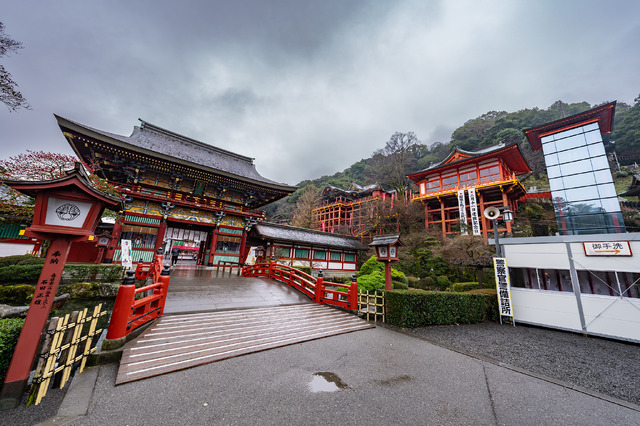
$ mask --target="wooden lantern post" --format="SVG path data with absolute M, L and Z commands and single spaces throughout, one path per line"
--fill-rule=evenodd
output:
M 63 177 L 45 181 L 4 181 L 5 184 L 18 191 L 35 198 L 34 214 L 31 226 L 24 231 L 24 235 L 50 241 L 47 257 L 41 273 L 0 394 L 0 409 L 9 409 L 18 405 L 25 389 L 45 325 L 50 312 L 72 242 L 94 240 L 93 233 L 106 206 L 115 207 L 120 201 L 93 188 L 81 164 L 77 162 L 75 169 Z
M 391 262 L 399 262 L 398 253 L 399 247 L 404 245 L 399 239 L 399 234 L 394 235 L 384 235 L 376 237 L 373 240 L 369 245 L 375 247 L 376 250 L 377 260 L 384 263 L 385 267 L 385 290 L 392 290 L 391 267 Z

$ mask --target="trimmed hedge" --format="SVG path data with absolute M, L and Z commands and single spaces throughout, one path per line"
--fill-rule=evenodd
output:
M 432 292 L 416 290 L 397 290 L 385 292 L 387 311 L 387 322 L 393 325 L 412 328 L 429 325 L 439 325 L 482 322 L 486 319 L 494 319 L 497 314 L 497 302 L 495 296 L 479 294 L 444 292 Z
M 6 319 L 0 319 L 0 383 L 3 383 L 8 368 L 24 322 L 24 319 L 16 318 L 10 318 Z
M 0 267 L 12 265 L 23 265 L 36 264 L 43 265 L 46 259 L 35 256 L 24 254 L 26 255 L 15 255 L 7 256 L 0 258 Z
M 309 266 L 294 266 L 293 268 L 305 273 L 309 275 L 312 275 L 312 268 Z
M 119 281 L 122 276 L 122 266 L 118 265 L 96 264 L 69 264 L 64 267 L 63 280 L 68 280 L 72 282 L 94 281 L 109 282 Z M 36 284 L 42 270 L 43 264 L 31 263 L 32 264 L 16 264 L 5 266 L 0 266 L 0 284 Z M 8 256 L 12 258 L 18 256 Z
M 465 282 L 461 283 L 454 283 L 449 287 L 450 291 L 457 292 L 467 292 L 467 291 L 479 289 L 479 283 L 477 282 Z
M 34 293 L 35 287 L 31 285 L 25 284 L 26 285 L 8 286 L 0 286 L 0 303 L 4 304 L 15 305 L 29 305 Z
M 398 281 L 393 281 L 392 279 L 392 283 L 393 289 L 398 290 L 406 290 L 408 289 L 408 285 Z

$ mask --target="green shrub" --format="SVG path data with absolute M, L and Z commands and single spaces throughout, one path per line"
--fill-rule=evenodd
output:
M 492 295 L 496 297 L 497 297 L 497 290 L 494 288 L 484 288 L 482 289 L 474 289 L 469 291 L 469 293 L 474 294 L 483 294 Z
M 363 275 L 367 275 L 371 274 L 375 271 L 379 271 L 384 272 L 384 267 L 382 263 L 377 261 L 377 256 L 373 255 L 364 263 L 360 269 L 360 273 Z
M 387 311 L 387 323 L 402 327 L 416 327 L 428 325 L 438 325 L 482 322 L 486 319 L 494 319 L 494 309 L 497 314 L 497 304 L 495 296 L 479 294 L 444 292 L 431 292 L 416 290 L 397 290 L 385 292 Z
M 29 262 L 35 263 L 44 264 L 44 259 L 31 255 L 24 254 L 26 255 L 13 255 L 0 258 L 0 267 L 21 264 L 32 264 Z
M 0 267 L 0 284 L 36 284 L 39 278 L 43 266 L 35 264 L 29 264 L 25 265 L 12 265 Z
M 312 274 L 312 268 L 309 266 L 294 266 L 293 268 L 310 275 Z
M 404 273 L 393 268 L 391 268 L 391 275 L 392 281 L 398 281 L 404 284 L 408 284 L 408 280 Z
M 0 286 L 0 303 L 4 304 L 15 305 L 26 305 L 30 304 L 32 298 L 34 293 L 34 287 L 30 285 L 18 285 L 16 286 Z
M 429 276 L 423 278 L 422 281 L 425 289 L 429 289 L 434 287 L 436 283 L 435 279 L 433 277 Z
M 441 288 L 442 289 L 444 289 L 450 286 L 450 282 L 447 276 L 441 275 L 443 276 L 438 276 L 436 280 L 437 286 Z
M 365 291 L 384 290 L 385 286 L 385 278 L 383 272 L 378 270 L 373 272 L 370 274 L 362 275 L 357 278 L 358 285 L 359 291 Z
M 392 285 L 394 290 L 407 290 L 409 286 L 401 282 L 392 280 Z
M 0 319 L 0 383 L 3 383 L 7 371 L 24 322 L 24 320 L 19 318 L 9 318 L 5 319 Z
M 465 282 L 461 283 L 453 283 L 449 288 L 451 291 L 456 292 L 466 292 L 472 290 L 479 289 L 479 283 L 477 282 Z
M 412 288 L 420 289 L 424 289 L 424 285 L 422 281 L 418 278 L 410 276 L 407 277 L 408 282 L 408 286 Z
M 85 264 L 66 264 L 64 271 L 64 277 L 72 282 L 76 282 L 93 281 L 97 280 L 103 282 L 112 282 L 119 281 L 122 277 L 122 266 L 118 265 Z

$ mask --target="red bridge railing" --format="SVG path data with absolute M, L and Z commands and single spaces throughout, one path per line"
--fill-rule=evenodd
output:
M 113 311 L 106 336 L 107 340 L 119 339 L 124 337 L 146 323 L 161 316 L 164 310 L 170 278 L 170 266 L 163 266 L 161 250 L 154 258 L 148 275 L 153 279 L 153 284 L 137 288 L 135 287 L 136 271 L 128 270 L 116 297 Z
M 320 270 L 318 279 L 293 267 L 273 262 L 261 263 L 242 267 L 242 276 L 251 277 L 264 277 L 282 282 L 299 290 L 315 302 L 325 304 L 337 306 L 350 310 L 358 310 L 357 296 L 358 297 L 357 283 L 354 275 L 350 284 L 343 284 L 325 281 Z

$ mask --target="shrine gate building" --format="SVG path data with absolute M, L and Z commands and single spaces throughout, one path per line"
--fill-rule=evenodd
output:
M 456 147 L 444 160 L 425 169 L 408 175 L 411 180 L 419 187 L 419 193 L 413 196 L 412 201 L 423 203 L 425 208 L 425 226 L 440 228 L 443 238 L 450 234 L 471 232 L 475 235 L 482 235 L 486 241 L 490 230 L 492 233 L 492 222 L 484 217 L 483 212 L 488 207 L 507 207 L 513 211 L 517 211 L 517 200 L 527 192 L 516 176 L 531 172 L 530 168 L 516 144 L 508 145 L 500 144 L 478 151 L 467 151 Z M 511 232 L 511 223 L 507 222 L 506 227 L 499 230 Z
M 253 159 L 209 145 L 158 127 L 142 120 L 130 136 L 122 136 L 95 129 L 56 115 L 60 128 L 77 156 L 88 164 L 97 166 L 97 172 L 123 192 L 125 208 L 115 223 L 111 241 L 104 257 L 104 263 L 121 262 L 120 240 L 132 240 L 133 261 L 151 261 L 156 250 L 161 248 L 166 252 L 177 246 L 180 250 L 180 258 L 194 260 L 197 264 L 210 266 L 223 261 L 244 262 L 249 249 L 246 245 L 247 234 L 251 227 L 264 218 L 264 213 L 258 208 L 292 193 L 297 188 L 264 178 L 256 170 Z

